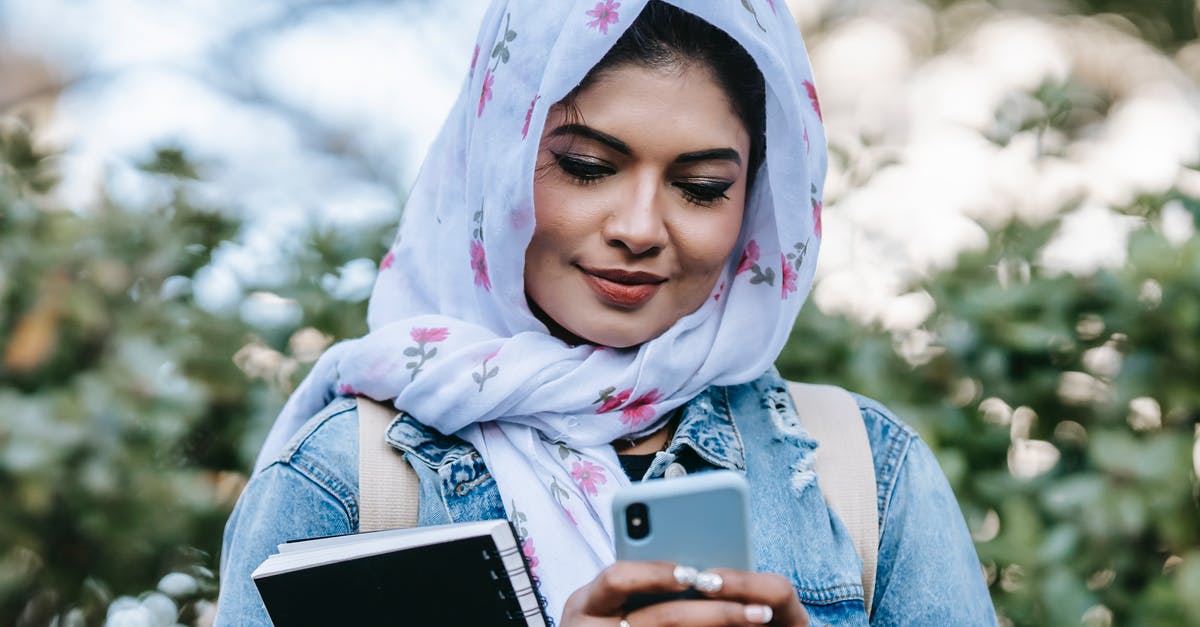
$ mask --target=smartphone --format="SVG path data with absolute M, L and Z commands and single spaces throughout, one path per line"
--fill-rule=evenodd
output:
M 752 556 L 748 520 L 748 485 L 742 474 L 732 471 L 710 471 L 679 478 L 635 483 L 616 492 L 612 503 L 616 554 L 618 560 L 649 561 L 666 561 L 694 567 L 700 570 L 717 567 L 752 570 Z M 679 596 L 665 597 L 632 598 L 627 610 Z

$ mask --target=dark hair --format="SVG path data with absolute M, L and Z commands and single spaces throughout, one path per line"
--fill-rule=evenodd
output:
M 758 167 L 765 156 L 765 86 L 763 76 L 749 53 L 728 34 L 698 17 L 660 0 L 651 0 L 603 58 L 593 67 L 576 88 L 563 99 L 562 103 L 571 109 L 575 97 L 607 72 L 629 64 L 652 68 L 670 68 L 697 62 L 708 68 L 725 93 L 734 111 L 741 119 L 750 137 L 750 154 L 748 159 L 747 191 L 753 183 Z

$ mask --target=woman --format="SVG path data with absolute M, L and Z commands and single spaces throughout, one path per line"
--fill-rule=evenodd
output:
M 494 1 L 484 23 L 469 78 L 413 189 L 396 244 L 384 260 L 370 305 L 370 335 L 331 348 L 284 408 L 225 532 L 219 624 L 268 623 L 248 573 L 283 540 L 357 531 L 357 424 L 354 395 L 390 400 L 403 411 L 388 431 L 388 442 L 405 453 L 421 480 L 419 525 L 507 517 L 516 523 L 551 617 L 563 625 L 867 624 L 859 561 L 844 528 L 825 506 L 811 471 L 815 442 L 799 427 L 783 382 L 771 369 L 811 283 L 819 239 L 826 148 L 804 46 L 784 5 L 767 0 L 678 3 L 639 0 L 588 2 Z M 928 449 L 884 407 L 860 398 L 876 467 L 880 516 L 879 566 L 871 623 L 990 624 L 995 620 L 972 546 L 952 495 Z M 706 599 L 666 603 L 623 614 L 623 602 L 632 593 L 681 589 L 670 563 L 613 563 L 609 502 L 615 489 L 631 480 L 661 477 L 669 466 L 677 473 L 727 468 L 745 471 L 753 492 L 756 572 L 723 571 L 723 585 Z

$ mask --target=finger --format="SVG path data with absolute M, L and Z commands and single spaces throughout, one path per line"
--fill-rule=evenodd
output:
M 629 614 L 625 618 L 631 627 L 637 627 L 657 625 L 686 625 L 690 627 L 717 627 L 755 625 L 766 624 L 772 620 L 773 611 L 768 607 L 759 605 L 748 605 L 732 601 L 716 600 L 684 600 L 665 602 L 645 607 Z
M 773 609 L 775 616 L 775 624 L 792 625 L 804 625 L 808 623 L 807 614 L 799 600 L 794 587 L 787 578 L 773 573 L 757 573 L 731 569 L 717 568 L 705 572 L 718 575 L 722 581 L 719 590 L 701 590 L 709 598 L 739 602 L 745 604 L 754 604 L 765 605 Z
M 676 565 L 668 562 L 646 562 L 618 561 L 606 568 L 580 592 L 584 592 L 583 613 L 595 616 L 619 616 L 622 608 L 631 595 L 678 592 L 685 590 L 687 586 L 676 579 L 675 574 Z

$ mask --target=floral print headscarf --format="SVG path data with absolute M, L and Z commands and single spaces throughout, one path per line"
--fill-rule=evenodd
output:
M 614 560 L 610 509 L 613 491 L 627 482 L 610 442 L 662 428 L 668 413 L 710 386 L 744 383 L 762 375 L 778 356 L 810 287 L 820 241 L 821 192 L 826 168 L 826 146 L 808 56 L 786 4 L 772 0 L 670 1 L 727 32 L 749 52 L 764 75 L 766 88 L 766 158 L 748 195 L 740 237 L 723 275 L 706 302 L 655 339 L 627 350 L 568 344 L 552 337 L 527 306 L 523 277 L 524 252 L 534 229 L 533 180 L 539 140 L 549 108 L 572 90 L 616 41 L 649 0 L 495 0 L 484 19 L 463 88 L 428 155 L 405 208 L 397 240 L 382 262 L 369 307 L 369 334 L 331 347 L 284 407 L 259 455 L 259 469 L 271 461 L 294 432 L 337 393 L 393 400 L 395 406 L 441 432 L 461 437 L 476 446 L 495 478 L 510 519 L 523 521 L 524 545 L 551 617 L 560 617 L 567 596 Z

